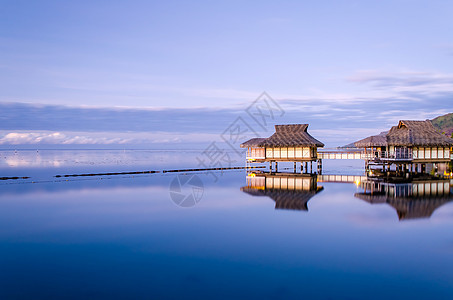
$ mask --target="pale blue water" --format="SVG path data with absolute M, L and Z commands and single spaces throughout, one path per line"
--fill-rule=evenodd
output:
M 275 209 L 277 203 L 269 196 L 254 196 L 241 190 L 253 181 L 243 170 L 209 173 L 197 172 L 204 185 L 202 199 L 192 208 L 181 208 L 171 201 L 169 187 L 177 173 L 60 178 L 52 177 L 59 174 L 92 173 L 167 169 L 197 167 L 198 151 L 66 151 L 0 151 L 0 176 L 31 176 L 27 179 L 0 181 L 0 299 L 201 299 L 206 298 L 241 299 L 453 299 L 453 207 L 450 184 L 447 194 L 426 201 L 439 201 L 430 217 L 398 219 L 398 209 L 388 203 L 372 204 L 353 195 L 364 192 L 357 184 L 312 181 L 320 190 L 309 197 L 306 210 Z M 358 161 L 324 161 L 324 174 L 363 175 L 362 163 Z M 272 190 L 286 199 L 283 204 L 287 205 L 288 195 L 285 191 Z M 289 197 L 297 200 L 303 193 Z

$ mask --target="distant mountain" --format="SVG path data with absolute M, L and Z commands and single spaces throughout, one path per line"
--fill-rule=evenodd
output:
M 337 149 L 343 149 L 352 148 L 356 148 L 354 144 L 354 142 L 351 143 L 343 146 L 337 147 Z M 389 132 L 387 131 L 385 131 L 378 134 L 379 135 L 385 135 Z M 364 138 L 366 138 L 365 136 Z
M 441 116 L 437 117 L 432 120 L 431 121 L 434 127 L 440 131 L 440 132 L 445 134 L 451 137 L 453 133 L 453 113 L 448 113 L 448 114 Z
M 337 147 L 337 149 L 345 149 L 356 148 L 354 144 L 355 143 L 352 143 L 342 146 Z

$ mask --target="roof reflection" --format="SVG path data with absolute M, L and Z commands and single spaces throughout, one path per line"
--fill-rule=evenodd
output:
M 303 210 L 308 211 L 307 203 L 311 198 L 323 189 L 323 187 L 317 185 L 317 174 L 302 174 L 280 173 L 270 173 L 258 172 L 256 173 L 249 173 L 247 176 L 247 186 L 242 187 L 240 190 L 254 196 L 266 196 L 275 201 L 275 209 Z
M 354 196 L 369 203 L 374 204 L 386 203 L 391 206 L 396 210 L 399 220 L 425 218 L 429 218 L 437 208 L 453 200 L 453 196 L 450 189 L 450 180 L 415 181 L 407 183 L 392 183 L 381 181 L 375 181 L 369 180 L 361 183 L 360 186 L 364 192 L 356 193 Z

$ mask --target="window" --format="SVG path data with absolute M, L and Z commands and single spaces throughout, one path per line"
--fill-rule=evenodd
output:
M 266 158 L 273 158 L 273 148 L 266 148 Z
M 430 159 L 431 157 L 431 149 L 429 148 L 425 148 L 425 157 L 426 159 Z
M 418 152 L 419 156 L 418 158 L 423 159 L 425 158 L 425 148 L 419 148 Z
M 303 153 L 302 153 L 303 151 L 301 147 L 297 147 L 299 148 L 295 148 L 295 157 L 297 158 L 301 158 L 303 157 Z
M 444 154 L 443 156 L 444 153 L 443 148 L 438 148 L 438 158 L 444 158 Z
M 281 158 L 287 158 L 288 156 L 288 149 L 286 148 L 282 148 L 280 149 L 281 151 Z

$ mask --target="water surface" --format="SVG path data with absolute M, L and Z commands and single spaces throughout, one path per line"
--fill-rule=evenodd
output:
M 451 186 L 441 195 L 398 199 L 412 207 L 424 198 L 426 209 L 434 201 L 444 201 L 426 216 L 421 214 L 412 218 L 401 218 L 398 207 L 382 195 L 375 201 L 357 197 L 365 192 L 363 183 L 324 182 L 317 177 L 299 189 L 288 190 L 288 185 L 298 186 L 295 178 L 307 178 L 306 175 L 280 175 L 278 187 L 246 191 L 251 185 L 251 177 L 243 170 L 196 173 L 203 183 L 202 199 L 192 208 L 181 208 L 171 200 L 169 188 L 178 173 L 60 178 L 53 177 L 60 174 L 154 170 L 195 167 L 199 153 L 171 151 L 65 151 L 1 151 L 0 176 L 30 176 L 26 179 L 0 181 L 0 299 L 100 298 L 139 299 L 219 298 L 276 299 L 300 298 L 315 299 L 377 299 L 388 298 L 411 299 L 451 299 L 453 295 L 453 236 L 453 206 L 451 200 Z M 330 162 L 324 164 L 324 174 L 363 175 L 361 161 Z M 295 181 L 282 187 L 282 177 Z M 190 178 L 193 173 L 184 173 L 181 178 Z M 181 193 L 191 192 L 186 186 Z

